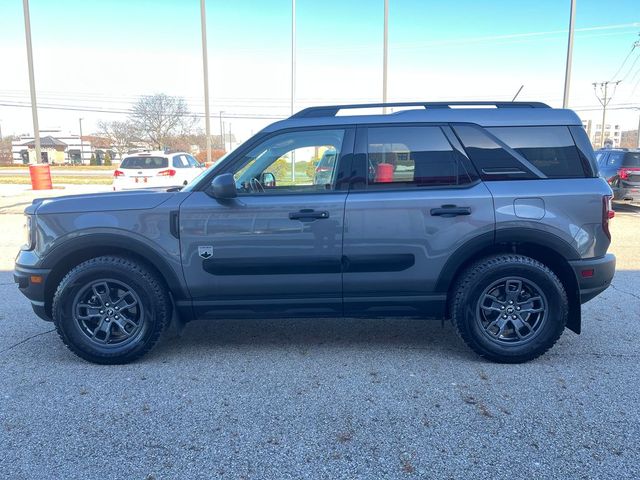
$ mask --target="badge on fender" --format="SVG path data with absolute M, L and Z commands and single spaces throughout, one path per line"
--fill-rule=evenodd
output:
M 213 246 L 198 246 L 198 252 L 199 256 L 205 259 L 207 259 L 213 256 Z

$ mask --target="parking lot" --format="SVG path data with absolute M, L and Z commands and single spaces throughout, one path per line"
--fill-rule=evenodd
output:
M 193 322 L 180 338 L 172 330 L 158 347 L 136 364 L 104 367 L 83 362 L 66 349 L 49 324 L 38 319 L 12 281 L 12 261 L 22 240 L 22 210 L 34 195 L 23 186 L 0 186 L 0 476 L 7 478 L 124 478 L 149 479 L 198 478 L 250 479 L 346 478 L 528 478 L 640 478 L 640 374 L 640 207 L 621 206 L 612 225 L 614 240 L 611 250 L 619 259 L 613 287 L 583 307 L 583 333 L 578 336 L 567 330 L 554 348 L 540 359 L 524 365 L 496 365 L 479 359 L 459 340 L 450 324 L 399 319 L 363 320 L 261 320 Z M 51 194 L 87 189 L 79 186 L 55 191 Z

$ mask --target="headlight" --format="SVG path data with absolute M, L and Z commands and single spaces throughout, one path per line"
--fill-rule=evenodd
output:
M 32 220 L 32 215 L 25 215 L 24 230 L 24 249 L 29 250 L 33 248 L 33 243 Z

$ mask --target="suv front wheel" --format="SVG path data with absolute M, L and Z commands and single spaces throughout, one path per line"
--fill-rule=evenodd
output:
M 53 320 L 59 335 L 70 350 L 85 360 L 101 364 L 117 364 L 130 362 L 142 356 L 155 345 L 165 327 L 169 323 L 171 312 L 170 300 L 160 279 L 145 266 L 132 259 L 114 256 L 104 256 L 88 260 L 73 268 L 62 280 L 55 293 L 52 308 Z
M 461 276 L 455 288 L 451 306 L 452 319 L 458 333 L 468 346 L 481 356 L 496 362 L 511 363 L 525 362 L 538 357 L 552 347 L 561 335 L 565 327 L 568 313 L 568 302 L 565 290 L 560 280 L 549 268 L 537 260 L 518 254 L 505 254 L 486 258 L 469 267 Z

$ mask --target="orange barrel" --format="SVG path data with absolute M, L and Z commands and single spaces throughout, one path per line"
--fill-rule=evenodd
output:
M 386 183 L 393 182 L 393 165 L 386 163 L 379 163 L 376 168 L 376 174 L 375 183 Z
M 47 164 L 39 164 L 35 165 L 30 165 L 29 170 L 31 181 L 33 191 L 34 190 L 39 190 L 52 189 L 52 183 L 50 171 L 50 166 Z

